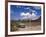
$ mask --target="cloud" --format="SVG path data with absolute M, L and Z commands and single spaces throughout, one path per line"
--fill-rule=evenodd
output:
M 34 10 L 31 11 L 36 14 L 38 13 Z
M 41 9 L 41 7 L 40 6 L 36 6 L 33 8 L 37 9 Z
M 25 12 L 21 13 L 22 19 L 28 19 L 31 15 L 29 12 L 25 13 L 23 13 Z
M 30 9 L 28 6 L 27 8 L 23 8 L 26 9 Z
M 23 17 L 20 19 L 28 19 L 35 20 L 39 18 L 41 16 L 38 16 L 34 13 L 30 14 L 29 12 L 25 13 L 23 11 L 20 15 Z
M 31 20 L 35 20 L 39 18 L 41 16 L 36 16 L 31 18 L 33 19 Z
M 32 10 L 32 12 L 37 12 L 34 10 Z
M 25 13 L 23 12 L 19 15 L 24 16 L 29 16 L 31 14 L 29 12 Z

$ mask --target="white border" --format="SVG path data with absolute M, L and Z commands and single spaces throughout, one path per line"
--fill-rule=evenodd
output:
M 43 33 L 43 5 L 41 4 L 34 4 L 22 3 L 13 3 L 9 2 L 8 5 L 8 35 L 20 34 L 26 34 L 30 33 L 28 34 L 37 33 Z M 20 32 L 22 31 L 14 32 L 10 32 L 10 5 L 19 5 L 30 6 L 41 6 L 41 19 L 42 17 L 41 22 L 41 31 L 24 31 Z

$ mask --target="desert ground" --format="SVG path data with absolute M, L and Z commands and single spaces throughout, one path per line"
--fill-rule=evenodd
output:
M 22 22 L 24 23 L 20 22 L 17 22 L 18 25 L 19 23 L 20 27 L 18 26 L 17 28 L 16 26 L 16 22 L 15 24 L 11 26 L 11 31 L 37 31 L 41 30 L 41 23 L 39 21 L 36 21 L 32 22 Z
M 42 29 L 41 28 L 40 22 L 31 22 L 33 23 L 28 22 L 30 23 L 25 23 L 25 28 L 18 28 L 19 31 L 34 31 Z

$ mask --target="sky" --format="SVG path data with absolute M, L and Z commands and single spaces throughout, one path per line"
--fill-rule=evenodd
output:
M 41 7 L 39 6 L 29 6 L 17 5 L 10 5 L 10 19 L 13 20 L 26 19 L 30 19 L 34 20 L 38 19 L 41 15 Z

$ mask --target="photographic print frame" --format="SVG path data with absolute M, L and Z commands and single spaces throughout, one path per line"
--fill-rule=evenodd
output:
M 16 36 L 16 35 L 37 35 L 37 34 L 44 34 L 45 32 L 44 30 L 46 29 L 44 28 L 45 27 L 44 24 L 45 24 L 45 16 L 44 16 L 45 14 L 44 13 L 45 13 L 44 11 L 46 10 L 44 10 L 44 3 L 37 3 L 37 2 L 20 2 L 20 1 L 19 2 L 8 2 L 8 17 L 7 17 L 7 20 L 8 22 L 7 24 L 8 26 L 7 29 L 8 29 L 8 31 L 7 32 L 8 34 L 7 35 L 9 35 L 9 33 L 10 33 L 11 36 L 13 35 L 14 36 L 15 35 Z M 43 25 L 42 25 L 42 32 L 40 32 L 38 31 L 38 33 L 37 32 L 36 30 L 35 33 L 33 32 L 33 33 L 30 33 L 30 31 L 28 31 L 28 33 L 26 31 L 23 31 L 21 32 L 21 31 L 19 33 L 17 32 L 17 34 L 15 34 L 16 32 L 13 32 L 13 33 L 8 32 L 10 27 L 9 27 L 9 23 L 10 21 L 8 21 L 8 19 L 10 19 L 10 17 L 9 16 L 10 14 L 9 13 L 10 13 L 10 7 L 9 7 L 10 5 L 17 5 L 17 3 L 18 3 L 18 5 L 22 5 L 22 6 L 25 5 L 25 6 L 28 6 L 28 5 L 31 6 L 32 5 L 32 6 L 35 6 L 35 4 L 40 4 L 43 5 L 41 6 L 43 8 L 43 11 L 44 13 L 42 13 L 43 15 L 42 16 L 43 19 L 42 20 L 43 20 Z M 24 3 L 22 4 L 22 3 Z M 9 4 L 10 3 L 10 4 Z M 15 4 L 16 3 L 16 4 Z M 33 4 L 33 5 L 32 5 Z M 42 6 L 43 6 L 43 7 Z M 23 33 L 22 33 L 23 32 Z M 24 32 L 25 32 L 25 33 Z M 22 33 L 22 34 L 21 33 Z

